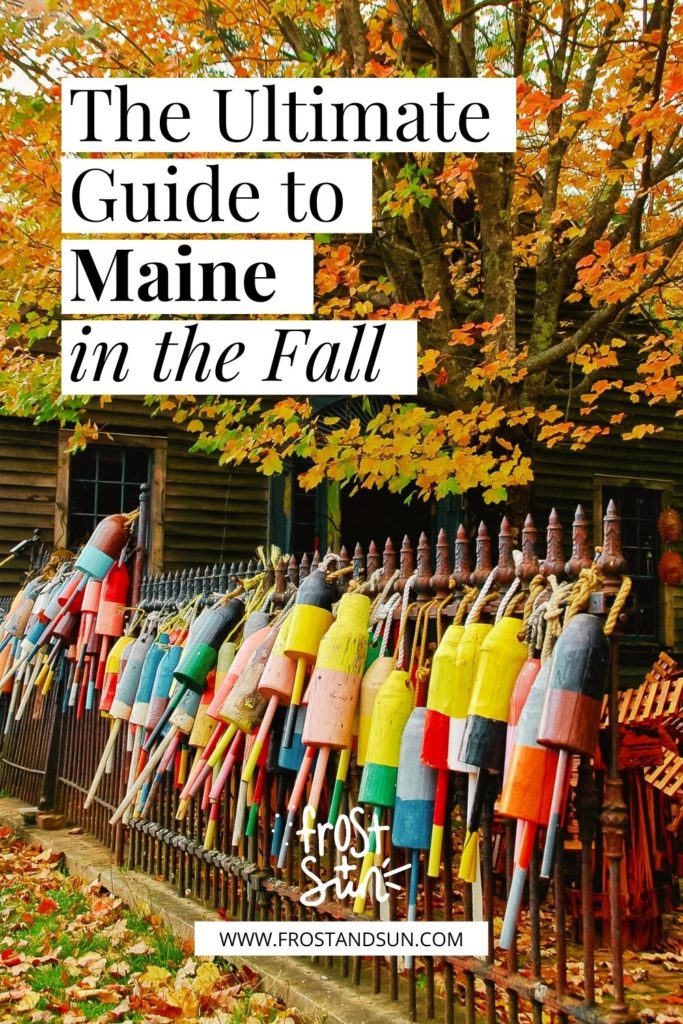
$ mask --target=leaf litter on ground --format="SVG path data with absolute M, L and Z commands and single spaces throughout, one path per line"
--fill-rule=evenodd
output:
M 178 1020 L 203 1024 L 301 1024 L 298 1015 L 268 994 L 255 991 L 259 978 L 249 968 L 238 968 L 224 960 L 193 957 L 190 943 L 179 943 L 157 917 L 145 918 L 133 912 L 97 882 L 87 883 L 63 873 L 60 855 L 23 842 L 7 827 L 0 828 L 0 1024 L 138 1024 L 167 1024 Z

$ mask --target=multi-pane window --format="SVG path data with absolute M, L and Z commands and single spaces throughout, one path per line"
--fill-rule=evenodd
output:
M 86 539 L 100 520 L 109 514 L 130 511 L 138 505 L 140 485 L 150 480 L 152 452 L 145 447 L 124 447 L 102 444 L 93 444 L 74 454 L 70 461 L 68 515 L 68 546 L 73 549 Z
M 633 582 L 634 597 L 631 614 L 625 627 L 625 633 L 628 638 L 644 642 L 654 642 L 659 640 L 660 629 L 659 588 L 657 573 L 657 566 L 660 554 L 657 521 L 662 505 L 661 493 L 658 489 L 633 486 L 615 487 L 603 486 L 603 513 L 610 498 L 614 498 L 621 518 L 622 549 L 628 566 L 627 571 Z

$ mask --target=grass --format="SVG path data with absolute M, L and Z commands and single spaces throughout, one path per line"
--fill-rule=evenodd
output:
M 169 1015 L 184 1021 L 226 1021 L 226 1007 L 231 1024 L 266 1024 L 287 1014 L 276 1000 L 261 995 L 255 996 L 237 970 L 226 961 L 195 959 L 157 919 L 147 919 L 114 899 L 108 892 L 65 875 L 61 861 L 53 860 L 9 834 L 0 834 L 0 1024 L 45 1024 L 124 1021 L 136 1024 L 149 1017 Z

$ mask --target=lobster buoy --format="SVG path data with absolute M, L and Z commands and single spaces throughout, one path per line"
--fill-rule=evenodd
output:
M 545 845 L 540 875 L 543 879 L 550 876 L 556 838 L 566 791 L 571 753 L 590 757 L 594 754 L 598 735 L 603 696 L 605 691 L 609 662 L 609 642 L 604 633 L 600 620 L 594 615 L 583 613 L 574 616 L 563 630 L 555 647 L 552 669 L 539 727 L 538 744 L 560 751 L 559 755 Z
M 421 756 L 425 764 L 440 771 L 448 770 L 448 749 L 450 718 L 455 709 L 455 690 L 454 686 L 455 664 L 458 647 L 465 630 L 464 625 L 450 625 L 445 632 L 432 660 L 424 719 L 424 729 Z
M 144 723 L 145 732 L 149 735 L 159 722 L 167 706 L 174 679 L 174 674 L 182 654 L 182 648 L 178 645 L 169 645 L 160 661 L 155 675 L 152 689 L 149 699 L 149 704 Z
M 104 579 L 116 560 L 118 560 L 128 540 L 130 533 L 130 519 L 122 514 L 114 514 L 106 517 L 100 522 L 76 559 L 75 569 L 90 577 L 100 580 Z
M 366 670 L 361 683 L 358 712 L 358 732 L 356 761 L 360 768 L 365 764 L 368 740 L 374 707 L 377 695 L 382 685 L 394 668 L 394 661 L 393 657 L 379 656 L 374 659 Z
M 223 603 L 219 603 L 205 610 L 195 621 L 196 628 L 189 634 L 187 645 L 175 673 L 175 678 L 185 689 L 189 689 L 201 694 L 205 686 L 208 672 L 216 667 L 219 648 L 237 626 L 243 616 L 244 604 L 236 598 Z
M 235 658 L 237 649 L 235 642 L 231 640 L 225 640 L 219 649 L 215 672 L 214 695 L 222 685 Z
M 160 665 L 166 655 L 168 648 L 168 634 L 162 633 L 152 644 L 147 653 L 143 665 L 134 701 L 128 721 L 128 727 L 133 733 L 133 744 L 130 761 L 128 785 L 130 785 L 141 767 L 140 761 L 145 725 L 149 714 L 149 710 L 155 683 Z
M 358 800 L 371 806 L 371 817 L 373 824 L 379 826 L 382 810 L 394 807 L 402 735 L 414 705 L 414 690 L 407 672 L 395 668 L 379 689 L 374 705 L 366 753 L 366 760 L 362 773 Z M 366 906 L 365 880 L 374 862 L 377 832 L 373 829 L 360 873 L 358 894 L 354 902 L 354 912 L 361 914 Z
M 153 644 L 154 638 L 152 634 L 143 634 L 134 641 L 128 654 L 125 666 L 120 672 L 113 699 L 109 708 L 109 715 L 114 719 L 108 740 L 102 755 L 84 803 L 84 809 L 92 804 L 97 792 L 107 764 L 123 722 L 127 722 L 130 718 L 145 660 Z
M 95 683 L 95 690 L 101 691 L 103 683 L 106 661 L 111 641 L 123 634 L 125 621 L 125 612 L 130 584 L 129 574 L 125 563 L 116 562 L 109 571 L 102 584 L 100 599 L 95 625 L 95 631 L 102 639 L 97 673 Z
M 352 732 L 357 700 L 365 663 L 368 643 L 367 630 L 371 606 L 368 596 L 347 592 L 340 600 L 335 621 L 321 641 L 308 693 L 308 707 L 303 737 L 304 744 L 321 748 L 342 749 L 352 744 Z
M 393 669 L 393 658 L 380 656 L 379 642 L 369 639 L 365 663 L 365 670 L 361 684 L 353 730 L 357 738 L 356 751 L 356 763 L 361 768 L 365 762 L 365 752 L 374 702 L 379 688 Z M 347 747 L 340 752 L 336 776 L 329 808 L 328 823 L 334 826 L 338 818 L 351 759 L 352 747 Z
M 134 641 L 133 636 L 127 635 L 118 639 L 108 654 L 105 666 L 105 671 L 99 706 L 100 713 L 108 716 L 118 682 L 118 676 L 121 668 L 125 667 L 124 654 L 127 660 L 128 653 Z
M 526 645 L 518 639 L 519 621 L 511 617 L 504 617 L 497 622 L 482 644 L 477 674 L 470 702 L 461 748 L 461 759 L 468 764 L 491 771 L 501 771 L 504 765 L 505 742 L 511 694 L 518 674 L 526 658 L 527 652 Z
M 552 671 L 539 728 L 538 742 L 544 746 L 590 757 L 594 754 L 598 736 L 601 709 L 605 690 L 609 660 L 609 643 L 598 618 L 590 614 L 577 614 L 570 621 L 557 641 Z
M 428 873 L 438 875 L 446 813 L 448 785 L 448 756 L 450 721 L 457 711 L 457 704 L 455 683 L 457 651 L 465 630 L 465 625 L 452 624 L 446 630 L 435 652 L 432 662 L 424 721 L 424 731 L 421 752 L 423 763 L 438 771 L 434 810 L 434 816 L 428 868 Z
M 437 771 L 424 762 L 423 751 L 423 740 L 427 724 L 428 710 L 423 707 L 416 707 L 412 712 L 406 724 L 401 741 L 392 832 L 392 844 L 411 851 L 411 866 L 408 893 L 408 922 L 416 920 L 417 896 L 419 877 L 419 851 L 430 849 L 437 783 Z M 408 957 L 406 962 L 407 968 L 413 967 L 413 957 Z
M 541 661 L 537 658 L 528 658 L 522 667 L 516 679 L 510 699 L 506 737 L 505 756 L 503 774 L 503 785 L 508 773 L 510 761 L 515 744 L 515 739 L 519 720 L 533 684 L 541 668 Z
M 188 745 L 201 751 L 206 747 L 217 724 L 216 720 L 208 716 L 208 707 L 213 697 L 215 687 L 216 671 L 208 674 L 207 681 L 207 686 L 201 697 L 193 727 L 188 740 Z
M 332 606 L 336 596 L 333 586 L 326 581 L 325 573 L 321 570 L 317 570 L 302 581 L 297 593 L 295 603 L 292 609 L 285 654 L 296 662 L 296 672 L 283 734 L 282 745 L 286 747 L 291 744 L 296 716 L 296 710 L 301 702 L 306 672 L 307 668 L 315 662 L 322 637 L 334 621 Z
M 238 649 L 233 641 L 225 641 L 220 650 L 216 666 L 216 682 L 214 696 L 209 706 L 208 714 L 218 720 L 220 709 L 259 645 L 269 631 L 270 626 L 262 626 L 242 641 Z
M 245 606 L 241 600 L 234 598 L 224 602 L 220 602 L 204 611 L 194 622 L 189 632 L 182 656 L 174 673 L 174 677 L 178 684 L 162 716 L 145 743 L 144 751 L 148 754 L 173 712 L 179 705 L 186 690 L 191 690 L 201 695 L 206 686 L 207 674 L 216 667 L 220 647 L 242 621 Z
M 308 693 L 308 702 L 302 740 L 305 746 L 318 751 L 317 762 L 307 804 L 312 815 L 316 814 L 329 760 L 330 751 L 350 748 L 353 741 L 353 727 L 357 702 L 368 647 L 368 623 L 372 604 L 366 595 L 347 593 L 340 599 L 335 620 L 321 639 Z M 280 847 L 279 866 L 283 867 L 298 805 L 296 795 L 303 791 L 306 779 L 296 781 L 289 804 L 284 840 Z M 308 772 L 306 757 L 299 772 Z M 288 644 L 292 641 L 290 629 Z
M 116 562 L 111 568 L 103 580 L 96 621 L 96 631 L 100 636 L 116 637 L 120 636 L 123 630 L 125 617 L 125 607 L 127 602 L 130 583 L 129 573 L 125 563 Z
M 102 580 L 90 578 L 85 585 L 81 610 L 81 629 L 76 674 L 74 681 L 74 687 L 80 687 L 77 709 L 77 718 L 81 717 L 84 706 L 91 711 L 95 685 L 94 675 L 90 675 L 89 669 L 95 650 L 95 627 L 102 586 Z
M 281 624 L 271 651 L 258 684 L 258 692 L 267 703 L 259 728 L 243 770 L 242 781 L 249 782 L 259 761 L 278 707 L 288 703 L 291 697 L 296 671 L 296 665 L 285 653 L 292 618 L 290 612 Z
M 515 818 L 522 826 L 522 833 L 507 904 L 500 942 L 501 948 L 508 949 L 512 944 L 537 827 L 548 825 L 558 756 L 557 752 L 538 744 L 538 732 L 551 672 L 551 661 L 547 660 L 537 672 L 520 715 L 515 734 L 515 740 L 504 779 L 499 805 L 499 812 L 506 817 Z
M 89 578 L 102 580 L 116 559 L 118 559 L 128 539 L 130 528 L 130 518 L 120 514 L 107 517 L 100 522 L 76 560 L 68 597 L 66 588 L 60 593 L 60 609 L 47 623 L 29 647 L 23 649 L 22 655 L 0 681 L 0 689 L 24 664 L 28 663 L 51 635 L 60 619 L 69 611 L 77 611 L 84 587 Z
M 359 794 L 359 799 L 362 803 L 387 808 L 394 807 L 402 732 L 413 709 L 414 701 L 414 691 L 407 672 L 394 669 L 379 689 L 374 706 Z
M 222 645 L 216 667 L 216 681 L 214 695 L 207 709 L 208 716 L 218 722 L 211 737 L 200 758 L 195 764 L 181 793 L 180 813 L 184 814 L 186 802 L 191 796 L 195 796 L 215 763 L 221 758 L 234 738 L 237 728 L 220 718 L 220 710 L 260 643 L 268 634 L 270 626 L 262 626 L 246 638 L 236 652 L 231 640 Z
M 260 721 L 266 706 L 266 699 L 259 691 L 259 684 L 273 649 L 277 636 L 277 631 L 270 626 L 261 628 L 265 633 L 220 709 L 219 716 L 225 722 L 234 724 L 240 731 L 248 734 L 252 733 Z
M 277 631 L 271 627 L 262 627 L 261 631 L 265 634 L 218 712 L 220 720 L 244 734 L 249 735 L 259 723 L 266 706 L 265 698 L 258 692 L 258 684 L 275 642 Z M 215 805 L 220 798 L 236 761 L 236 756 L 227 756 L 224 761 L 214 781 L 209 794 L 209 803 Z M 210 819 L 207 837 L 213 838 L 213 823 L 218 815 L 216 810 Z M 218 764 L 218 747 L 208 762 L 212 767 Z M 244 780 L 240 783 L 243 789 L 247 784 Z
M 200 691 L 182 687 L 182 696 L 174 708 L 168 720 L 168 727 L 161 741 L 156 748 L 143 769 L 137 776 L 132 785 L 128 787 L 126 794 L 110 819 L 110 824 L 115 825 L 120 821 L 141 790 L 155 776 L 140 814 L 144 817 L 152 801 L 162 774 L 166 767 L 172 760 L 181 737 L 190 735 L 201 697 Z
M 477 675 L 482 645 L 492 628 L 492 624 L 475 622 L 466 625 L 456 652 L 454 671 L 452 711 L 450 716 L 449 733 L 448 766 L 451 771 L 470 772 L 474 769 L 459 758 L 472 692 Z
M 169 640 L 168 634 L 162 632 L 148 649 L 144 660 L 134 701 L 129 718 L 129 724 L 144 729 L 148 718 L 150 705 L 155 684 L 161 663 L 168 653 L 169 648 L 168 644 Z
M 146 658 L 155 641 L 152 633 L 140 635 L 134 642 L 124 669 L 120 674 L 118 683 L 110 711 L 112 717 L 121 721 L 128 721 L 131 713 Z
M 266 627 L 270 626 L 270 615 L 262 610 L 258 610 L 250 613 L 245 622 L 243 629 L 243 640 L 246 640 L 255 633 L 258 632 Z
M 436 786 L 436 771 L 425 763 L 421 753 L 428 709 L 416 706 L 408 719 L 402 737 L 398 770 L 392 836 L 393 845 L 412 850 L 428 850 L 430 845 Z
M 7 646 L 9 639 L 23 635 L 34 607 L 44 586 L 43 580 L 38 578 L 29 582 L 18 592 L 13 601 L 9 611 L 3 622 L 5 633 L 2 645 Z
M 481 775 L 482 771 L 501 772 L 504 766 L 505 746 L 510 699 L 516 678 L 527 656 L 527 646 L 518 639 L 520 621 L 511 617 L 502 617 L 493 627 L 482 644 L 476 678 L 472 692 L 460 753 L 461 760 L 474 768 L 479 774 L 470 773 L 468 784 L 470 794 L 468 814 L 468 831 L 463 849 L 459 875 L 463 880 L 474 883 L 477 876 L 478 852 L 478 833 L 482 808 L 485 776 Z

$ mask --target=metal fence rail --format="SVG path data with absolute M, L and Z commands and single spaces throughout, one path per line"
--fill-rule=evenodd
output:
M 618 765 L 618 728 L 611 730 L 607 770 L 596 770 L 587 758 L 577 759 L 572 804 L 580 845 L 571 902 L 566 901 L 567 863 L 563 840 L 559 842 L 551 889 L 539 879 L 539 850 L 534 849 L 529 876 L 528 903 L 521 924 L 522 943 L 505 953 L 495 949 L 493 920 L 501 913 L 512 876 L 515 822 L 504 823 L 494 812 L 495 792 L 489 792 L 482 828 L 483 917 L 489 922 L 491 952 L 487 958 L 426 958 L 406 972 L 396 958 L 341 957 L 318 960 L 327 973 L 400 1002 L 409 1016 L 494 1023 L 503 1015 L 513 1024 L 551 1020 L 597 1022 L 633 1019 L 624 1000 L 621 917 L 625 909 L 618 882 L 628 822 Z M 83 811 L 83 800 L 108 735 L 109 723 L 93 710 L 77 720 L 73 709 L 62 709 L 63 689 L 55 686 L 42 712 L 37 735 L 52 721 L 61 721 L 55 799 L 57 809 L 109 846 L 129 868 L 165 878 L 180 895 L 191 895 L 241 920 L 343 920 L 354 916 L 349 902 L 328 901 L 313 910 L 300 903 L 305 881 L 296 844 L 290 844 L 286 868 L 279 870 L 268 855 L 274 814 L 281 809 L 294 777 L 266 786 L 256 834 L 233 845 L 232 835 L 239 781 L 235 772 L 223 795 L 213 849 L 202 846 L 207 814 L 195 800 L 183 821 L 176 821 L 179 790 L 172 770 L 163 777 L 149 820 L 133 819 L 127 828 L 109 826 L 109 816 L 122 796 L 130 756 L 124 731 L 120 734 L 104 786 L 90 811 Z M 351 578 L 361 584 L 380 572 L 379 590 L 399 571 L 393 587 L 400 592 L 415 573 L 415 602 L 408 617 L 412 627 L 425 605 L 436 599 L 445 625 L 455 616 L 466 582 L 483 583 L 493 566 L 491 539 L 482 525 L 472 547 L 462 527 L 456 538 L 452 570 L 449 544 L 442 530 L 433 556 L 424 534 L 414 549 L 407 537 L 398 548 L 388 539 L 381 553 L 373 542 L 367 551 L 340 549 L 335 568 L 350 570 L 336 581 L 341 594 Z M 450 773 L 443 870 L 439 878 L 422 878 L 417 919 L 465 920 L 472 917 L 472 888 L 456 877 L 465 826 L 466 785 L 461 775 Z M 263 569 L 254 559 L 230 566 L 208 566 L 141 580 L 139 601 L 149 611 L 176 606 L 199 594 L 207 604 Z M 608 1008 L 595 1005 L 594 884 L 603 861 L 609 865 L 610 886 L 606 908 L 609 912 L 614 997 Z M 548 523 L 542 572 L 572 579 L 591 560 L 588 530 L 582 513 L 574 522 L 571 560 L 565 563 L 559 521 L 553 512 Z M 605 519 L 599 567 L 605 581 L 604 592 L 593 595 L 592 611 L 606 614 L 625 570 L 620 548 L 618 516 L 612 506 Z M 2 785 L 28 800 L 38 797 L 21 773 L 17 751 L 30 749 L 34 764 L 47 763 L 46 740 L 31 736 L 29 720 L 5 745 Z M 276 606 L 283 607 L 289 592 L 319 564 L 319 554 L 281 562 L 268 571 Z M 583 991 L 571 991 L 567 968 L 568 908 L 582 937 Z M 538 571 L 537 530 L 529 517 L 522 532 L 522 561 L 517 570 L 524 588 Z M 497 577 L 502 589 L 514 578 L 513 539 L 507 518 L 502 520 L 497 553 Z M 613 638 L 609 701 L 615 709 L 618 690 L 618 646 Z M 352 766 L 343 809 L 356 802 L 360 772 Z M 334 877 L 334 854 L 329 843 L 326 862 L 318 870 L 325 881 Z M 389 903 L 392 918 L 404 916 L 406 906 L 394 894 Z M 434 648 L 436 602 L 426 611 L 430 621 L 429 648 Z M 542 957 L 542 945 L 551 940 L 553 958 Z M 484 608 L 490 618 L 497 610 L 498 597 Z M 406 860 L 400 851 L 389 851 L 398 864 Z

